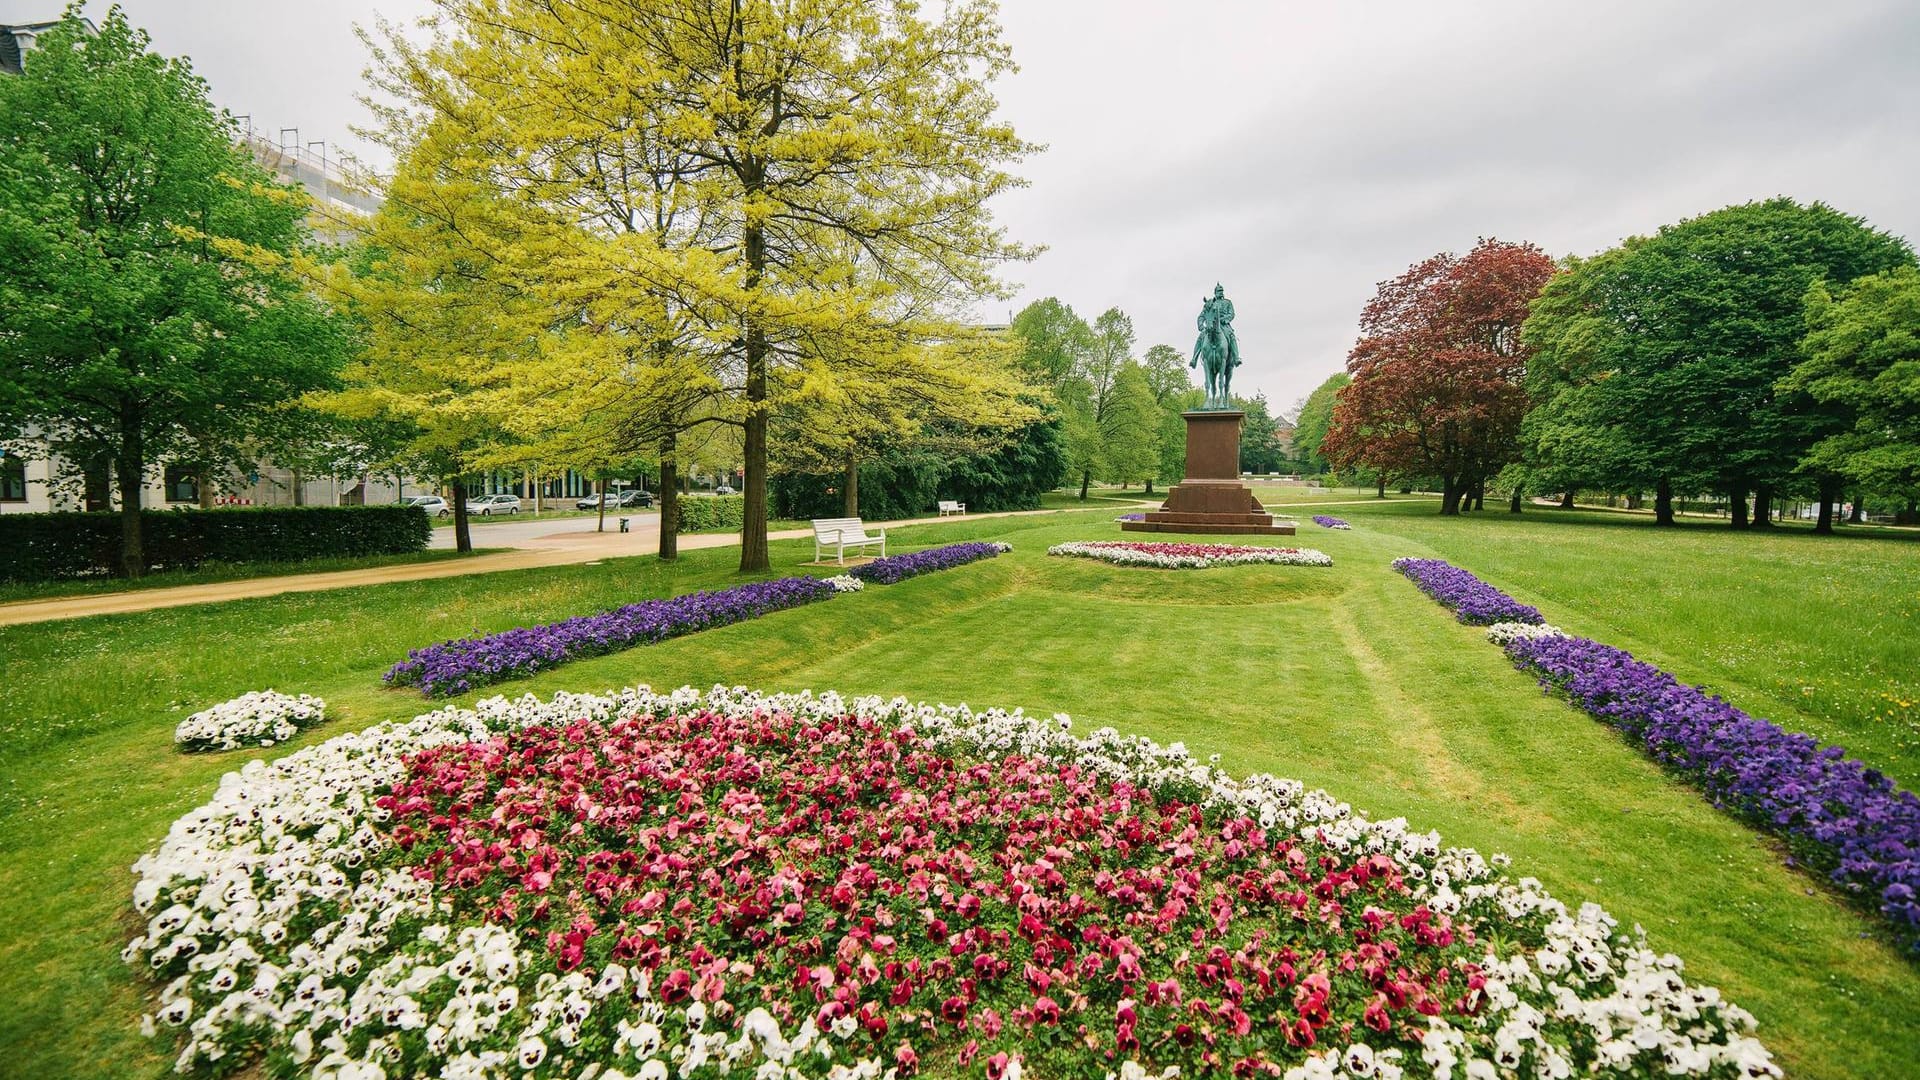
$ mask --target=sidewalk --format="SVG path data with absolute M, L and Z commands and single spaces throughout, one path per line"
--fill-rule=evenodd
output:
M 264 577 L 223 582 L 0 604 L 0 626 L 25 624 L 331 589 L 595 562 L 604 559 L 650 555 L 658 549 L 658 515 L 627 534 L 581 530 L 584 520 L 555 521 L 555 532 L 524 539 L 514 550 L 463 559 L 342 571 Z M 959 521 L 1080 511 L 1045 509 L 873 523 L 878 528 L 897 529 Z M 681 534 L 677 546 L 683 551 L 738 545 L 738 534 L 730 533 Z M 810 528 L 770 531 L 769 541 L 810 537 Z M 486 544 L 491 533 L 476 529 L 476 541 Z

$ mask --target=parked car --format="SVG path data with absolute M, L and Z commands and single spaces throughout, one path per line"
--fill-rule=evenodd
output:
M 654 502 L 654 497 L 650 492 L 638 489 L 632 489 L 620 494 L 618 505 L 622 508 L 650 508 Z
M 407 505 L 421 506 L 430 516 L 445 517 L 451 513 L 451 508 L 444 498 L 438 495 L 417 495 L 407 499 Z
M 469 513 L 485 516 L 504 514 L 517 514 L 520 508 L 520 498 L 508 493 L 482 496 L 468 503 Z
M 578 500 L 574 504 L 577 510 L 590 511 L 597 509 L 600 505 L 603 498 L 608 509 L 616 509 L 619 504 L 619 496 L 615 493 L 607 493 L 603 496 L 591 494 Z
M 734 488 L 726 484 L 721 484 L 715 488 L 714 495 L 723 496 L 729 496 L 736 493 Z

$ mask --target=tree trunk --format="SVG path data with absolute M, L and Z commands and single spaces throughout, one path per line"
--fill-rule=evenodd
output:
M 1090 483 L 1090 469 L 1083 471 L 1082 483 L 1080 489 L 1079 500 L 1084 501 L 1088 499 Z
M 661 439 L 660 479 L 659 488 L 660 510 L 659 538 L 657 553 L 659 559 L 670 561 L 677 559 L 677 536 L 679 528 L 679 500 L 675 435 L 669 434 Z
M 1728 491 L 1731 520 L 1731 527 L 1737 529 L 1744 529 L 1749 527 L 1747 492 L 1744 488 Z
M 1756 487 L 1754 513 L 1751 526 L 1759 528 L 1771 528 L 1775 525 L 1772 518 L 1773 500 L 1773 489 L 1771 484 L 1761 484 Z
M 761 572 L 770 568 L 767 531 L 767 492 L 766 488 L 768 419 L 766 410 L 769 346 L 764 329 L 756 323 L 747 327 L 745 347 L 745 375 L 744 386 L 747 409 L 744 431 L 744 506 L 739 570 L 743 572 Z M 743 252 L 748 269 L 745 281 L 748 293 L 757 290 L 766 266 L 765 234 L 761 225 L 749 224 L 743 232 Z M 756 172 L 747 185 L 748 202 L 752 202 L 761 187 L 762 176 Z
M 1154 479 L 1150 474 L 1145 481 L 1143 491 L 1143 495 L 1150 495 L 1154 492 L 1152 491 Z
M 1572 490 L 1568 490 L 1563 493 L 1559 508 L 1570 510 L 1575 508 L 1575 494 Z
M 859 477 L 858 462 L 856 456 L 850 453 L 846 457 L 844 465 L 843 492 L 843 516 L 851 518 L 859 516 Z
M 1519 514 L 1523 512 L 1524 490 L 1522 486 L 1516 486 L 1512 492 L 1509 504 L 1509 514 Z
M 467 490 L 464 478 L 459 478 L 452 483 L 454 528 L 456 540 L 456 551 L 460 553 L 469 553 L 473 550 L 471 536 L 467 504 Z
M 1657 482 L 1655 500 L 1655 516 L 1656 526 L 1671 526 L 1675 524 L 1672 487 L 1669 478 L 1661 477 Z
M 597 496 L 596 501 L 596 532 L 604 532 L 605 512 L 606 505 L 605 499 L 607 480 L 604 476 L 597 480 L 596 489 Z
M 1474 480 L 1471 488 L 1472 510 L 1477 511 L 1484 511 L 1485 481 L 1483 478 Z
M 1834 518 L 1833 507 L 1840 497 L 1840 485 L 1837 480 L 1823 478 L 1817 485 L 1817 495 L 1819 505 L 1814 533 L 1830 535 L 1834 532 Z
M 130 410 L 123 410 L 119 451 L 115 459 L 116 478 L 121 498 L 122 549 L 121 554 L 122 573 L 129 578 L 141 578 L 146 570 L 143 536 L 142 503 L 144 471 L 144 451 L 139 414 Z
M 1862 495 L 1857 494 L 1845 519 L 1847 524 L 1864 524 L 1864 499 Z
M 195 472 L 197 504 L 202 509 L 211 509 L 214 504 L 213 500 L 214 496 L 213 487 L 211 480 L 212 466 L 202 464 L 197 466 Z
M 1440 514 L 1450 516 L 1458 515 L 1460 511 L 1460 504 L 1463 493 L 1456 480 L 1449 476 L 1442 476 L 1442 491 L 1443 499 Z
M 1376 499 L 1384 499 L 1386 496 L 1386 482 L 1384 474 L 1376 479 Z
M 290 471 L 292 491 L 292 505 L 297 506 L 305 506 L 304 487 L 301 473 L 298 469 L 294 469 Z

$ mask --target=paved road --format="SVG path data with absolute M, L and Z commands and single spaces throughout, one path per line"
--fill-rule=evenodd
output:
M 479 548 L 517 548 L 539 544 L 544 538 L 560 534 L 594 534 L 596 521 L 593 517 L 536 518 L 530 514 L 509 516 L 505 521 L 474 524 L 470 529 L 473 545 Z M 598 534 L 610 543 L 632 548 L 631 554 L 643 554 L 655 550 L 659 518 L 658 511 L 627 511 L 631 532 L 622 536 L 618 531 L 619 514 L 608 513 L 604 533 Z M 454 528 L 436 526 L 429 542 L 429 548 L 448 550 L 454 549 Z M 648 538 L 645 543 L 640 542 L 643 534 Z
M 593 532 L 594 519 L 582 518 L 490 524 L 473 529 L 473 542 L 480 547 L 511 547 L 506 551 L 460 559 L 343 571 L 267 577 L 4 604 L 0 604 L 0 625 L 14 625 L 312 591 L 403 581 L 433 579 L 539 567 L 590 563 L 601 559 L 650 554 L 658 549 L 658 514 L 632 515 L 631 533 Z M 678 546 L 682 551 L 736 545 L 739 535 L 732 533 L 682 534 Z M 1068 511 L 1045 510 L 965 515 L 969 519 L 1060 513 Z M 877 524 L 891 530 L 936 523 L 939 519 L 917 519 Z M 770 540 L 810 537 L 810 528 L 770 532 Z M 437 530 L 431 542 L 437 547 L 452 547 L 451 530 Z

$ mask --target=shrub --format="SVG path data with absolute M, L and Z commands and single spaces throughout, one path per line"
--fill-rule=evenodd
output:
M 744 495 L 704 497 L 683 497 L 678 500 L 680 532 L 739 531 L 744 525 Z
M 295 561 L 316 558 L 409 554 L 425 549 L 432 524 L 421 507 L 387 505 L 355 507 L 282 507 L 206 510 L 154 510 L 142 512 L 144 546 L 148 571 L 192 568 L 211 562 L 236 563 Z M 120 571 L 121 515 L 111 512 L 0 515 L 0 580 L 30 582 L 114 575 Z

